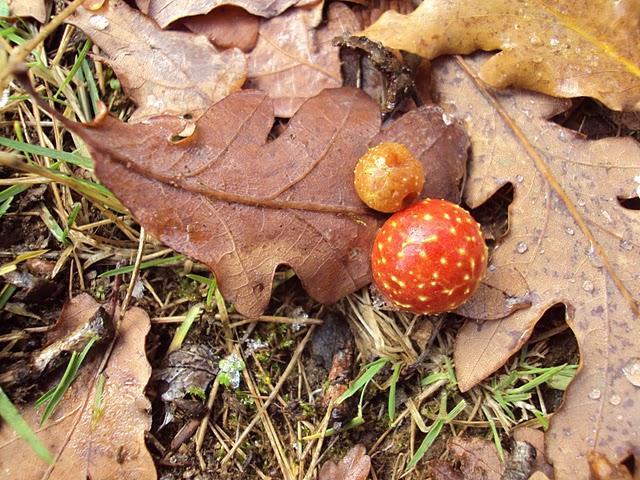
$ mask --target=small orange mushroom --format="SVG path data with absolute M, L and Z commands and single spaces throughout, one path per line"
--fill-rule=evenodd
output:
M 406 207 L 418 198 L 422 190 L 425 179 L 425 173 L 422 165 L 405 146 L 399 143 L 386 142 L 369 149 L 359 160 L 354 171 L 354 186 L 361 200 L 372 209 L 387 213 L 396 212 Z

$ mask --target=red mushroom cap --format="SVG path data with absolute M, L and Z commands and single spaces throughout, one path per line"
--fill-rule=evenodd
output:
M 425 199 L 391 216 L 378 231 L 372 251 L 372 266 L 374 282 L 384 297 L 399 308 L 417 313 L 432 314 L 454 310 L 468 299 L 475 291 L 486 270 L 487 260 L 487 250 L 479 225 L 465 209 L 445 200 Z

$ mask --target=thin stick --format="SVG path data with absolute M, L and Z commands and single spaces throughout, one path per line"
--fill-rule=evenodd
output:
M 314 331 L 316 326 L 312 324 L 307 333 L 294 352 L 290 361 L 277 383 L 264 404 L 264 409 L 268 408 L 276 397 L 287 379 L 296 366 L 297 361 Z M 260 414 L 256 414 L 249 424 L 240 435 L 230 450 L 221 461 L 222 465 L 226 464 L 231 458 L 247 436 L 259 420 L 260 418 Z
M 121 308 L 124 315 L 131 299 L 139 273 L 143 254 L 146 235 L 145 232 L 144 227 L 141 226 L 140 229 L 138 250 L 136 256 L 134 266 L 129 285 L 127 290 L 126 295 Z
M 216 377 L 207 401 L 207 411 L 196 433 L 196 439 L 195 443 L 196 447 L 196 454 L 199 460 L 201 469 L 204 471 L 206 468 L 206 464 L 201 454 L 201 449 L 204 441 L 212 410 L 219 387 L 219 378 Z
M 0 91 L 5 89 L 16 70 L 22 64 L 29 54 L 68 18 L 77 8 L 81 6 L 84 0 L 75 0 L 63 10 L 39 31 L 37 35 L 30 40 L 13 49 L 5 66 L 0 71 Z

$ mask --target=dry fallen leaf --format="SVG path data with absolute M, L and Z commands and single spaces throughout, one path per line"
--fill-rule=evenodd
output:
M 504 466 L 501 462 L 494 443 L 486 439 L 478 437 L 451 437 L 448 443 L 448 446 L 451 453 L 460 463 L 460 469 L 463 475 L 466 480 L 500 480 Z
M 388 47 L 405 50 L 430 59 L 449 53 L 470 53 L 477 50 L 502 50 L 482 66 L 479 75 L 482 80 L 496 87 L 518 86 L 561 97 L 592 96 L 614 110 L 640 109 L 640 2 L 635 0 L 574 2 L 570 0 L 525 0 L 517 2 L 510 0 L 489 0 L 481 2 L 474 0 L 426 0 L 411 14 L 404 16 L 390 10 L 361 34 L 381 42 Z
M 640 409 L 636 404 L 640 382 L 640 326 L 637 300 L 640 296 L 640 242 L 640 212 L 623 208 L 617 199 L 635 197 L 635 178 L 640 172 L 640 146 L 631 138 L 614 138 L 592 141 L 547 120 L 567 107 L 565 101 L 522 91 L 494 91 L 481 81 L 478 74 L 485 56 L 473 59 L 445 59 L 434 63 L 435 96 L 451 113 L 465 121 L 472 140 L 473 157 L 467 182 L 466 201 L 472 208 L 480 205 L 505 183 L 514 185 L 514 197 L 509 209 L 509 230 L 493 251 L 489 270 L 509 265 L 520 270 L 529 287 L 533 304 L 529 309 L 517 311 L 503 320 L 481 324 L 467 323 L 458 334 L 454 353 L 460 389 L 467 390 L 501 366 L 529 337 L 536 323 L 547 309 L 560 302 L 566 305 L 568 322 L 577 338 L 581 355 L 581 368 L 566 392 L 565 402 L 551 420 L 551 427 L 546 438 L 549 459 L 553 464 L 558 478 L 588 478 L 587 452 L 596 449 L 618 462 L 640 444 Z
M 370 457 L 366 453 L 365 447 L 361 445 L 356 445 L 349 450 L 341 461 L 337 464 L 329 460 L 325 462 L 320 470 L 318 480 L 367 480 L 371 465 Z
M 206 14 L 218 6 L 227 5 L 233 5 L 242 8 L 252 14 L 263 17 L 269 18 L 277 16 L 293 5 L 300 4 L 316 4 L 322 0 L 271 0 L 267 2 L 259 0 L 149 0 L 135 0 L 137 5 L 141 11 L 155 20 L 162 28 L 166 28 L 170 24 L 179 19 L 190 16 Z
M 96 400 L 95 381 L 101 357 L 94 352 L 91 360 L 83 364 L 78 377 L 69 389 L 51 418 L 39 427 L 41 412 L 29 405 L 21 409 L 20 413 L 57 460 L 52 467 L 40 460 L 5 423 L 0 428 L 0 450 L 1 466 L 4 478 L 83 480 L 87 478 L 100 479 L 156 479 L 156 473 L 153 461 L 145 446 L 144 434 L 150 427 L 149 402 L 143 393 L 151 372 L 145 353 L 145 337 L 150 325 L 149 318 L 143 310 L 135 308 L 128 311 L 122 321 L 117 341 L 105 370 L 106 381 L 104 385 L 101 416 L 94 418 L 94 407 Z M 83 294 L 69 301 L 55 329 L 70 330 L 87 321 L 100 307 L 90 296 Z
M 327 22 L 319 28 L 315 29 L 315 12 L 306 8 L 294 8 L 277 17 L 262 22 L 256 46 L 248 57 L 248 87 L 266 91 L 274 101 L 276 117 L 291 117 L 304 101 L 326 88 L 338 87 L 342 85 L 340 67 L 339 48 L 332 45 L 333 38 L 359 29 L 359 23 L 351 10 L 341 3 L 333 3 L 329 6 Z
M 189 114 L 196 117 L 213 103 L 241 88 L 246 76 L 246 58 L 241 51 L 234 49 L 218 52 L 205 37 L 187 32 L 169 32 L 160 30 L 155 23 L 120 0 L 108 0 L 100 10 L 92 11 L 80 8 L 69 21 L 83 30 L 108 55 L 108 62 L 115 71 L 127 94 L 136 104 L 138 108 L 130 120 L 134 121 L 158 114 Z
M 19 17 L 31 17 L 35 19 L 39 22 L 44 23 L 47 17 L 47 10 L 45 0 L 8 0 L 9 11 L 12 16 Z
M 591 476 L 589 477 L 594 480 L 634 480 L 632 475 L 624 464 L 612 464 L 607 457 L 600 453 L 594 451 L 589 453 L 588 458 Z
M 217 47 L 222 49 L 231 48 L 238 48 L 246 53 L 254 48 L 257 40 L 260 23 L 260 18 L 239 7 L 225 5 L 216 8 L 207 14 L 183 18 L 182 22 L 190 31 L 204 35 Z
M 222 293 L 240 312 L 250 317 L 259 315 L 270 301 L 272 278 L 278 265 L 287 264 L 294 270 L 313 299 L 330 304 L 370 282 L 370 247 L 382 217 L 364 206 L 353 188 L 353 169 L 358 158 L 366 151 L 369 142 L 401 140 L 432 174 L 422 191 L 426 197 L 443 185 L 450 185 L 450 176 L 464 170 L 468 139 L 458 124 L 444 121 L 441 108 L 427 106 L 403 116 L 380 133 L 380 110 L 367 95 L 353 88 L 328 89 L 305 103 L 278 138 L 265 144 L 274 120 L 271 101 L 261 92 L 243 90 L 212 106 L 196 123 L 170 116 L 155 117 L 139 124 L 126 124 L 107 116 L 87 126 L 67 120 L 40 100 L 39 105 L 84 139 L 95 162 L 97 176 L 130 208 L 135 218 L 162 242 L 207 264 L 215 273 Z M 193 133 L 179 142 L 175 135 L 188 129 Z M 440 167 L 441 163 L 452 166 L 453 173 Z M 33 94 L 33 89 L 23 80 L 23 86 Z M 456 190 L 450 199 L 455 200 L 460 194 Z

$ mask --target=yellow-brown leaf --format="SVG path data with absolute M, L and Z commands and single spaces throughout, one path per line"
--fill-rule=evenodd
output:
M 391 11 L 386 13 L 362 34 L 389 47 L 409 51 L 430 59 L 449 53 L 470 53 L 477 50 L 502 50 L 482 66 L 479 75 L 482 80 L 496 87 L 517 86 L 561 97 L 591 96 L 600 100 L 610 108 L 617 110 L 640 110 L 640 3 L 635 0 L 554 1 L 544 0 L 488 0 L 480 2 L 473 0 L 426 0 L 410 15 L 401 15 Z
M 640 296 L 640 212 L 624 208 L 617 199 L 634 197 L 637 183 L 634 179 L 640 172 L 640 146 L 631 138 L 613 138 L 591 141 L 546 119 L 566 108 L 566 102 L 542 95 L 517 91 L 496 91 L 489 88 L 479 78 L 483 60 L 454 58 L 434 62 L 435 95 L 443 105 L 450 105 L 454 115 L 465 120 L 471 137 L 473 155 L 467 184 L 466 201 L 472 208 L 480 205 L 505 183 L 514 184 L 514 197 L 509 209 L 509 231 L 494 248 L 489 269 L 509 266 L 520 271 L 528 283 L 532 307 L 515 312 L 505 319 L 480 325 L 469 323 L 460 332 L 456 343 L 455 358 L 460 388 L 467 390 L 503 364 L 527 340 L 540 317 L 551 305 L 566 304 L 568 322 L 577 337 L 581 355 L 581 368 L 568 389 L 563 407 L 553 417 L 546 441 L 550 460 L 554 465 L 557 478 L 588 478 L 587 452 L 597 450 L 619 463 L 631 449 L 640 445 L 640 410 L 637 406 L 640 360 L 640 323 L 637 300 Z

